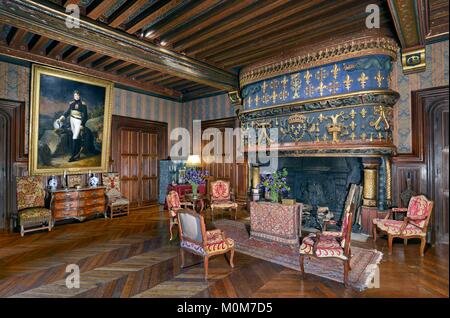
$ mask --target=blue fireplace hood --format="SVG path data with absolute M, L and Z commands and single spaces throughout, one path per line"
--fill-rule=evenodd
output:
M 390 89 L 390 76 L 393 63 L 397 57 L 398 47 L 394 40 L 386 37 L 361 34 L 355 36 L 332 40 L 297 51 L 293 51 L 260 63 L 246 67 L 240 74 L 241 96 L 243 102 L 238 114 L 244 136 L 253 128 L 262 133 L 263 138 L 259 140 L 259 144 L 246 146 L 246 152 L 257 151 L 261 144 L 277 149 L 280 156 L 389 156 L 395 154 L 396 149 L 393 143 L 393 108 L 399 97 L 398 93 Z M 276 129 L 278 136 L 277 140 L 271 137 L 270 129 Z

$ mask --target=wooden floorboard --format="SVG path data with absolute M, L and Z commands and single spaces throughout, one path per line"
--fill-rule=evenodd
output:
M 148 298 L 175 297 L 179 298 L 198 297 L 215 297 L 226 298 L 249 297 L 263 298 L 270 297 L 317 297 L 321 298 L 360 297 L 449 297 L 448 245 L 429 246 L 424 257 L 419 257 L 419 243 L 412 240 L 405 247 L 402 241 L 395 241 L 393 255 L 388 255 L 386 238 L 381 237 L 375 242 L 353 242 L 354 246 L 379 250 L 384 254 L 380 266 L 380 288 L 368 289 L 362 292 L 345 287 L 339 283 L 308 274 L 301 277 L 298 271 L 239 253 L 235 253 L 235 268 L 231 269 L 223 255 L 212 258 L 209 267 L 209 278 L 207 282 L 203 279 L 203 266 L 201 258 L 193 255 L 187 258 L 187 268 L 180 268 L 178 239 L 168 242 L 168 213 L 159 208 L 132 211 L 129 217 L 122 217 L 111 220 L 101 218 L 79 223 L 57 225 L 52 232 L 31 233 L 22 238 L 18 233 L 0 233 L 0 297 L 125 297 Z M 65 266 L 72 263 L 80 265 L 81 277 L 81 289 L 68 289 L 65 284 Z M 248 217 L 247 212 L 240 210 L 239 218 Z M 210 217 L 206 226 L 211 227 Z

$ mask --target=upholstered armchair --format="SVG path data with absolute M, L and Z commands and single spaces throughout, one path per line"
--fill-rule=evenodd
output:
M 166 197 L 166 203 L 169 211 L 170 225 L 169 223 L 170 240 L 174 239 L 173 238 L 173 234 L 172 230 L 173 226 L 177 225 L 178 223 L 177 216 L 177 212 L 182 209 L 188 207 L 192 209 L 193 209 L 193 203 L 185 201 L 181 201 L 177 192 L 173 190 L 170 190 Z
M 394 208 L 382 219 L 373 219 L 373 238 L 375 242 L 377 238 L 377 229 L 388 235 L 388 242 L 389 254 L 392 254 L 393 240 L 396 237 L 404 239 L 404 244 L 407 245 L 407 240 L 411 238 L 418 238 L 421 240 L 420 255 L 423 256 L 426 243 L 426 238 L 427 230 L 434 203 L 426 198 L 424 195 L 421 195 L 412 197 L 407 208 Z M 403 221 L 390 219 L 392 213 L 400 213 L 406 213 L 406 216 Z
M 214 220 L 214 209 L 235 209 L 235 221 L 237 218 L 237 214 L 238 204 L 234 200 L 234 196 L 229 181 L 221 180 L 217 180 L 210 183 L 211 188 L 210 189 L 210 203 L 212 220 Z
M 206 281 L 208 277 L 208 268 L 209 258 L 216 255 L 224 254 L 225 258 L 227 258 L 226 254 L 230 251 L 229 265 L 234 269 L 233 257 L 234 259 L 234 241 L 231 239 L 226 237 L 222 230 L 218 229 L 207 231 L 205 226 L 204 217 L 192 210 L 187 209 L 183 209 L 178 211 L 177 215 L 180 237 L 181 268 L 184 268 L 184 251 L 203 257 L 204 261 L 204 276 Z
M 360 187 L 356 185 L 352 185 L 349 192 L 344 210 L 344 215 L 340 232 L 320 231 L 312 233 L 303 239 L 299 252 L 300 256 L 299 260 L 300 264 L 300 271 L 303 276 L 304 272 L 304 257 L 314 257 L 319 259 L 328 258 L 335 258 L 343 261 L 344 267 L 344 283 L 347 288 L 348 284 L 348 274 L 351 269 L 350 267 L 351 253 L 351 242 L 352 222 L 356 207 L 356 200 Z
M 120 177 L 118 173 L 109 172 L 111 173 L 103 173 L 102 176 L 103 184 L 106 188 L 107 203 L 106 212 L 110 211 L 109 212 L 111 219 L 116 216 L 125 215 L 129 215 L 129 200 L 122 196 L 121 192 L 120 183 Z M 107 216 L 105 212 L 105 217 Z
M 17 177 L 16 181 L 17 183 L 17 201 L 18 217 L 21 236 L 23 237 L 26 232 L 39 231 L 37 230 L 47 229 L 51 232 L 53 225 L 52 211 L 45 208 L 45 189 L 41 178 L 36 176 L 27 176 L 25 177 Z

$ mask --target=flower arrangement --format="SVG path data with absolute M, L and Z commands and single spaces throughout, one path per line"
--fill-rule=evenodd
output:
M 264 189 L 267 193 L 267 190 L 270 194 L 272 202 L 278 202 L 280 193 L 282 194 L 290 191 L 290 187 L 287 184 L 287 178 L 288 172 L 286 168 L 284 168 L 280 171 L 278 171 L 273 174 L 265 175 L 261 175 L 261 179 L 260 188 Z
M 190 168 L 186 170 L 185 178 L 192 187 L 192 192 L 195 196 L 197 193 L 199 183 L 200 184 L 204 184 L 205 182 L 205 178 L 209 176 L 209 174 L 207 170 L 204 171 L 193 168 Z

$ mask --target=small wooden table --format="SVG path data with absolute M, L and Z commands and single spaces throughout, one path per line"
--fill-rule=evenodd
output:
M 186 193 L 184 196 L 185 200 L 186 200 L 193 203 L 193 207 L 196 212 L 201 213 L 203 212 L 205 207 L 205 203 L 206 195 L 199 193 L 198 194 L 194 196 L 193 193 Z M 200 208 L 197 212 L 197 206 L 201 207 Z

